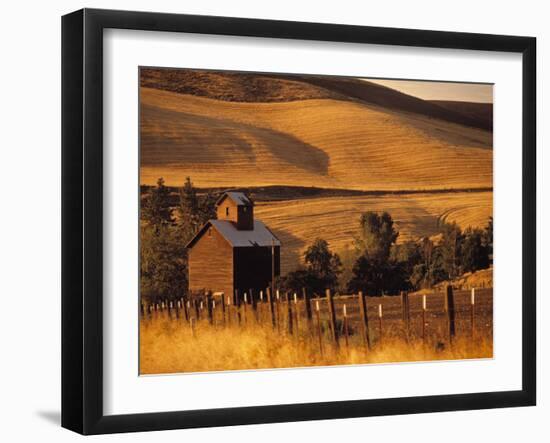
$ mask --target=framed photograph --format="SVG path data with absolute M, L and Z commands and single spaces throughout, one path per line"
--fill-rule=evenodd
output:
M 62 17 L 62 223 L 62 426 L 83 434 L 93 434 L 535 405 L 536 399 L 536 286 L 535 76 L 536 44 L 535 38 L 231 18 L 84 9 Z

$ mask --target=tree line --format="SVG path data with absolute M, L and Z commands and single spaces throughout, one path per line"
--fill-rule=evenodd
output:
M 426 237 L 418 241 L 408 241 L 397 245 L 399 233 L 390 214 L 386 212 L 380 214 L 368 211 L 362 214 L 359 220 L 358 233 L 353 242 L 354 245 L 348 265 L 350 272 L 345 272 L 340 256 L 330 250 L 328 244 L 324 239 L 318 238 L 304 252 L 304 267 L 289 273 L 281 279 L 280 284 L 286 290 L 297 291 L 302 287 L 308 287 L 321 296 L 326 288 L 336 292 L 363 292 L 370 295 L 397 294 L 401 291 L 417 290 L 423 288 L 430 288 L 440 282 L 453 279 L 467 272 L 472 272 L 489 267 L 493 251 L 493 218 L 489 218 L 487 226 L 483 229 L 475 228 L 468 228 L 463 231 L 456 223 L 442 223 L 439 242 Z
M 158 179 L 156 187 L 150 188 L 142 200 L 141 209 L 140 238 L 140 283 L 141 295 L 145 300 L 154 301 L 161 298 L 176 299 L 187 293 L 188 287 L 188 268 L 186 244 L 190 241 L 206 221 L 216 218 L 215 204 L 216 196 L 211 192 L 199 197 L 188 176 L 183 187 L 178 190 L 178 203 L 176 207 L 172 207 L 170 196 L 170 191 L 165 185 L 163 178 Z
M 303 266 L 279 278 L 278 286 L 284 290 L 300 291 L 304 286 L 320 296 L 327 288 L 337 293 L 362 291 L 368 295 L 396 294 L 403 290 L 414 290 L 432 287 L 439 282 L 453 279 L 465 273 L 489 267 L 493 246 L 493 221 L 491 216 L 485 229 L 468 228 L 463 231 L 456 223 L 442 223 L 439 241 L 435 241 L 429 238 L 397 244 L 399 233 L 390 214 L 386 212 L 380 214 L 368 211 L 359 217 L 357 234 L 353 239 L 353 246 L 344 259 L 330 249 L 327 240 L 318 237 L 306 250 L 303 256 L 304 262 Z M 185 246 L 208 220 L 216 218 L 215 203 L 218 196 L 210 192 L 199 196 L 188 176 L 183 187 L 178 190 L 177 206 L 173 207 L 173 201 L 163 179 L 159 178 L 155 187 L 150 188 L 142 199 L 140 231 L 140 285 L 142 298 L 151 301 L 162 298 L 175 299 L 188 292 L 187 250 Z

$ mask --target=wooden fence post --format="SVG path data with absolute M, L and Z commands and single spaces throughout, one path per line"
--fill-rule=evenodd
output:
M 315 310 L 318 329 L 318 333 L 319 347 L 321 356 L 323 356 L 322 334 L 322 331 L 320 319 L 320 309 L 319 302 L 320 301 L 316 300 Z
M 294 293 L 295 317 L 295 327 L 296 333 L 298 336 L 300 327 L 299 326 L 299 321 L 300 311 L 298 302 L 297 293 Z
M 349 347 L 348 336 L 348 329 L 347 310 L 345 302 L 343 306 L 343 311 L 344 333 L 346 349 L 350 348 Z
M 275 329 L 276 325 L 275 315 L 273 301 L 273 295 L 271 290 L 268 286 L 268 288 L 266 288 L 266 292 L 268 301 L 271 319 L 273 329 Z
M 275 301 L 276 307 L 276 315 L 277 331 L 280 332 L 281 321 L 280 314 L 280 293 L 278 288 L 276 291 L 276 297 Z
M 379 328 L 379 340 L 380 344 L 382 344 L 383 338 L 383 334 L 382 321 L 383 313 L 382 304 L 379 304 L 378 307 Z
M 195 317 L 197 321 L 200 320 L 200 313 L 199 302 L 195 297 L 194 301 Z
M 336 321 L 336 315 L 334 307 L 334 303 L 332 295 L 330 289 L 326 289 L 326 295 L 328 304 L 329 312 L 329 320 L 331 327 L 333 340 L 337 349 L 339 348 L 339 336 Z
M 225 327 L 226 319 L 226 310 L 225 299 L 225 295 L 222 291 L 220 299 L 222 322 Z
M 409 341 L 410 337 L 410 319 L 409 298 L 408 293 L 402 290 L 400 294 L 401 295 L 402 315 L 402 322 L 407 342 Z
M 304 302 L 306 315 L 308 322 L 309 327 L 311 328 L 312 318 L 312 313 L 310 301 L 310 296 L 306 289 L 302 287 L 302 291 Z
M 187 298 L 185 301 L 184 307 L 184 311 L 185 319 L 188 323 L 190 320 L 190 315 L 191 317 L 190 310 L 190 302 Z
M 212 293 L 208 292 L 206 296 L 207 313 L 209 324 L 213 325 L 213 304 Z
M 445 306 L 447 314 L 449 329 L 449 337 L 451 344 L 455 334 L 455 312 L 454 299 L 453 288 L 450 283 L 446 288 Z
M 246 325 L 247 323 L 247 310 L 248 298 L 248 294 L 245 292 L 244 291 L 243 298 L 243 318 L 244 316 L 243 321 Z
M 426 318 L 425 320 L 426 313 L 426 309 L 427 305 L 426 300 L 426 294 L 423 294 L 422 297 L 422 340 L 424 344 L 425 342 L 425 334 Z
M 234 305 L 236 312 L 237 322 L 239 326 L 241 324 L 241 320 L 240 305 L 241 305 L 239 291 L 240 290 L 236 289 L 234 291 L 235 296 Z
M 290 295 L 287 291 L 285 294 L 285 299 L 287 307 L 287 328 L 289 335 L 293 335 L 293 319 L 292 308 L 291 297 Z
M 215 327 L 217 322 L 216 319 L 216 300 L 214 296 L 212 299 L 212 314 L 213 324 Z
M 230 326 L 231 324 L 231 310 L 232 300 L 232 296 L 228 295 L 227 294 L 226 307 L 226 313 L 227 325 Z
M 256 322 L 258 322 L 259 321 L 257 309 L 257 301 L 256 297 L 252 288 L 249 289 L 249 290 L 251 306 L 252 308 L 253 314 L 255 318 Z
M 359 299 L 360 315 L 360 319 L 362 326 L 364 343 L 368 351 L 370 348 L 370 341 L 368 321 L 368 309 L 365 297 L 367 296 L 363 294 L 360 290 L 358 295 Z
M 471 309 L 471 340 L 473 344 L 473 342 L 475 338 L 475 288 L 471 288 L 471 297 L 470 301 Z

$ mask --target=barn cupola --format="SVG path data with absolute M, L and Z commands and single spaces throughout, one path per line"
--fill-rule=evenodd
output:
M 254 230 L 254 224 L 253 203 L 243 192 L 228 191 L 221 196 L 216 203 L 217 217 L 218 220 L 225 220 L 233 222 L 238 230 Z

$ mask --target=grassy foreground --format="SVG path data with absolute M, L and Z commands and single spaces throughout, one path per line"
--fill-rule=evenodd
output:
M 263 324 L 246 327 L 221 327 L 211 326 L 206 322 L 199 323 L 193 330 L 188 323 L 161 317 L 140 321 L 140 373 L 145 374 L 279 368 L 397 362 L 483 358 L 491 358 L 493 354 L 492 338 L 480 336 L 473 341 L 465 334 L 457 336 L 451 347 L 447 342 L 427 339 L 425 344 L 417 338 L 408 343 L 404 338 L 388 330 L 381 340 L 376 330 L 371 336 L 373 342 L 371 351 L 366 352 L 360 334 L 350 335 L 347 347 L 342 336 L 339 350 L 336 349 L 326 333 L 322 333 L 322 352 L 316 332 L 302 331 L 297 335 L 290 336 L 283 331 L 275 332 L 269 324 Z

